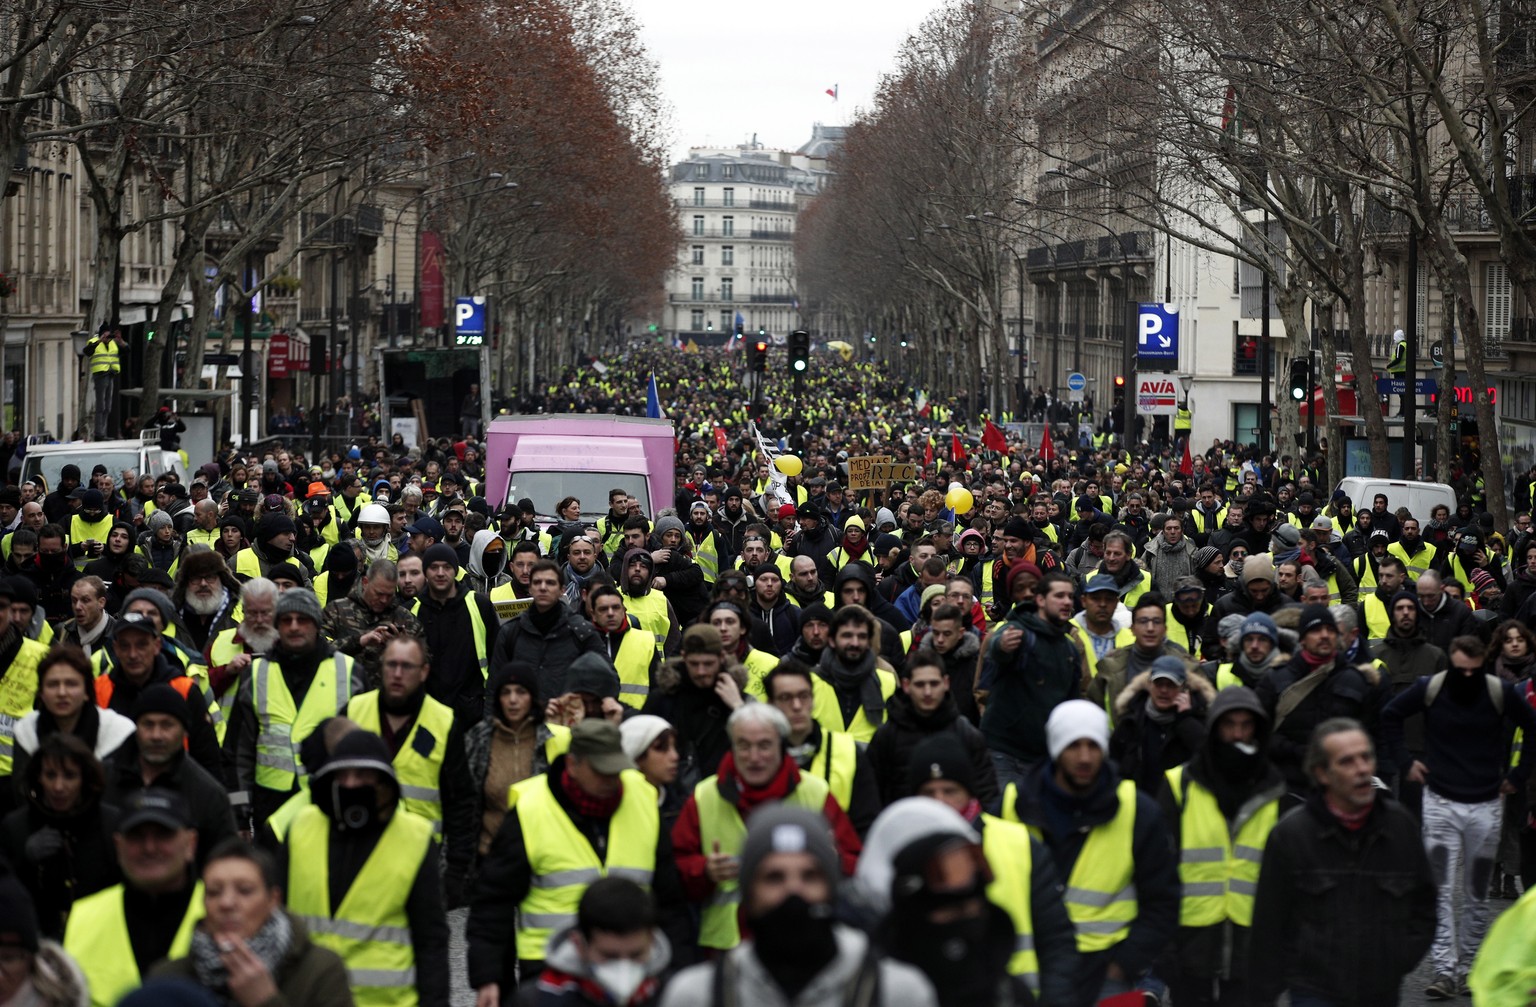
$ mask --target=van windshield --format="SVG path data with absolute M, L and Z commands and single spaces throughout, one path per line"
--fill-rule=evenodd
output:
M 503 504 L 514 504 L 522 498 L 531 499 L 539 517 L 553 520 L 557 504 L 567 496 L 574 496 L 580 501 L 582 521 L 593 524 L 608 511 L 609 492 L 614 489 L 622 489 L 639 501 L 642 514 L 653 516 L 645 476 L 637 474 L 573 471 L 522 471 L 510 473 L 507 494 Z
M 116 483 L 121 483 L 123 470 L 130 470 L 140 475 L 158 475 L 160 470 L 153 460 L 159 451 L 149 451 L 151 471 L 141 472 L 141 452 L 136 449 L 117 450 L 95 450 L 88 452 L 49 452 L 27 455 L 23 460 L 22 479 L 26 480 L 41 473 L 50 492 L 58 486 L 60 472 L 64 465 L 73 463 L 81 469 L 81 484 L 88 484 L 90 473 L 97 464 L 104 465 Z

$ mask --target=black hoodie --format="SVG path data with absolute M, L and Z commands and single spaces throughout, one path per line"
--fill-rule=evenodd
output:
M 908 623 L 893 606 L 876 592 L 875 578 L 872 570 L 863 563 L 850 563 L 839 572 L 834 583 L 834 610 L 842 606 L 840 595 L 842 586 L 852 580 L 856 580 L 865 585 L 867 596 L 865 606 L 879 623 L 880 633 L 879 653 L 894 667 L 900 667 L 905 663 L 906 655 L 901 645 L 899 626 L 904 626 Z

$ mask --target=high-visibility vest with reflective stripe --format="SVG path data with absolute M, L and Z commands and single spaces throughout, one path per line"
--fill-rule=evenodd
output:
M 1353 569 L 1360 593 L 1363 597 L 1368 589 L 1373 590 L 1377 587 L 1376 571 L 1371 562 L 1370 554 L 1364 554 L 1354 560 Z
M 1373 650 L 1386 638 L 1391 625 L 1391 616 L 1386 604 L 1374 592 L 1365 596 L 1361 604 L 1366 623 L 1366 634 L 1368 642 Z
M 186 533 L 184 540 L 187 545 L 206 545 L 211 551 L 217 545 L 220 535 L 218 528 L 211 530 L 205 530 L 198 528 L 193 528 Z
M 718 790 L 718 777 L 712 776 L 698 783 L 694 793 L 699 820 L 702 851 L 712 852 L 717 842 L 721 853 L 733 856 L 740 854 L 746 835 L 746 827 L 735 805 L 725 800 Z M 719 881 L 701 913 L 699 945 L 727 951 L 740 943 L 740 935 L 737 916 L 740 897 L 738 880 Z M 829 791 L 826 782 L 803 772 L 784 803 L 819 814 L 823 812 Z
M 14 733 L 16 724 L 33 710 L 38 692 L 37 674 L 40 662 L 48 652 L 48 647 L 36 641 L 23 638 L 16 655 L 0 677 L 0 777 L 10 777 L 13 771 Z
M 668 604 L 664 594 L 658 590 L 650 589 L 643 595 L 637 596 L 624 592 L 623 601 L 627 613 L 637 619 L 642 627 L 655 636 L 658 654 L 662 649 L 671 629 L 671 621 L 668 615 Z
M 323 721 L 345 709 L 351 697 L 352 659 L 337 651 L 331 660 L 321 662 L 301 704 L 295 703 L 279 667 L 275 669 L 268 658 L 257 660 L 252 677 L 252 698 L 258 725 L 255 783 L 263 788 L 280 791 L 289 791 L 304 771 L 298 756 L 300 745 Z
M 637 770 L 621 772 L 622 796 L 609 824 L 606 855 L 600 858 L 584 834 L 576 828 L 551 791 L 547 773 L 520 782 L 512 788 L 512 804 L 516 811 L 532 878 L 529 891 L 519 908 L 517 939 L 518 958 L 525 960 L 543 960 L 551 935 L 574 924 L 580 899 L 589 885 L 605 877 L 622 877 L 648 888 L 652 882 L 660 823 L 657 792 Z
M 639 710 L 646 701 L 650 688 L 650 667 L 656 652 L 656 638 L 647 630 L 632 627 L 625 631 L 614 660 L 620 683 L 619 701 Z
M 92 340 L 93 349 L 90 356 L 90 371 L 91 375 L 120 373 L 120 350 L 116 339 L 97 337 Z
M 994 877 L 986 889 L 988 900 L 1008 913 L 1014 924 L 1015 944 L 1008 968 L 1010 974 L 1020 977 L 1036 995 L 1039 991 L 1039 972 L 1032 925 L 1032 866 L 1031 837 L 1025 826 L 986 814 L 982 814 L 982 849 Z
M 1388 554 L 1402 560 L 1407 568 L 1409 578 L 1415 580 L 1424 573 L 1428 571 L 1436 553 L 1435 547 L 1431 545 L 1426 541 L 1421 540 L 1419 549 L 1411 558 L 1400 542 L 1394 542 L 1389 545 L 1387 550 Z
M 821 779 L 826 782 L 833 797 L 845 812 L 849 810 L 857 767 L 857 743 L 849 734 L 823 730 L 820 744 L 809 765 L 803 772 Z
M 253 548 L 247 547 L 236 552 L 234 567 L 235 575 L 252 579 L 263 576 L 260 560 L 257 556 Z
M 104 513 L 103 517 L 95 522 L 88 522 L 78 513 L 70 516 L 69 533 L 69 544 L 82 544 L 89 540 L 94 540 L 102 543 L 106 542 L 113 524 L 113 516 Z M 81 569 L 94 558 L 86 553 L 74 559 L 75 568 Z
M 436 855 L 431 824 L 401 808 L 396 808 L 378 841 L 333 914 L 330 905 L 329 865 L 330 819 L 318 807 L 311 806 L 300 811 L 291 828 L 288 844 L 288 909 L 303 920 L 314 943 L 338 953 L 346 965 L 356 1007 L 414 1007 L 418 1003 L 415 960 L 406 904 L 425 856 Z
M 1190 410 L 1186 408 L 1177 408 L 1174 421 L 1174 431 L 1188 433 L 1192 427 L 1192 414 Z
M 482 613 L 476 601 L 474 592 L 468 592 L 464 597 L 471 625 L 474 646 L 483 682 L 488 680 L 488 646 L 486 626 Z
M 1134 609 L 1136 601 L 1152 587 L 1152 577 L 1149 571 L 1139 570 L 1139 580 L 1126 590 L 1122 598 L 1122 603 L 1128 608 Z M 1087 576 L 1092 576 L 1098 573 L 1109 573 L 1100 567 Z
M 1137 915 L 1138 906 L 1134 875 L 1133 848 L 1137 792 L 1134 781 L 1122 780 L 1117 789 L 1118 809 L 1113 819 L 1092 828 L 1071 870 L 1064 896 L 1064 903 L 1076 931 L 1076 942 L 1080 953 L 1091 953 L 1108 949 L 1124 939 Z M 1016 786 L 1010 783 L 1004 794 L 1003 812 L 1006 820 L 1017 821 Z M 1038 828 L 1030 826 L 1030 831 L 1040 838 Z
M 703 542 L 694 542 L 690 532 L 689 539 L 694 545 L 693 553 L 695 561 L 703 573 L 705 582 L 712 585 L 716 580 L 720 563 L 719 541 L 715 532 L 711 531 L 705 535 Z
M 1183 782 L 1184 765 L 1165 772 L 1174 798 L 1180 807 L 1180 879 L 1182 888 L 1180 926 L 1205 927 L 1229 921 L 1244 927 L 1252 926 L 1253 904 L 1264 847 L 1278 817 L 1278 797 L 1250 810 L 1245 808 L 1234 835 L 1212 792 L 1193 779 Z
M 229 627 L 216 635 L 209 649 L 209 667 L 214 668 L 224 668 L 237 656 L 247 652 L 244 646 L 235 639 L 240 627 Z M 227 688 L 224 694 L 218 697 L 221 708 L 232 708 L 238 688 L 239 682 L 237 677 Z
M 139 973 L 126 920 L 124 886 L 120 884 L 75 901 L 70 911 L 63 942 L 64 948 L 80 967 L 87 980 L 92 1007 L 112 1007 L 122 998 L 142 985 L 143 978 Z M 172 960 L 189 955 L 195 926 L 205 915 L 205 902 L 202 881 L 195 884 L 182 919 L 173 938 L 167 957 Z
M 852 720 L 845 723 L 835 688 L 829 686 L 824 690 L 813 690 L 813 717 L 824 731 L 847 733 L 856 740 L 867 744 L 873 737 L 879 725 L 869 721 L 861 703 L 856 710 Z M 880 667 L 874 670 L 883 700 L 888 702 L 896 690 L 897 684 L 896 676 Z
M 432 823 L 436 832 L 441 832 L 443 819 L 440 785 L 448 738 L 453 726 L 453 710 L 430 696 L 425 696 L 410 733 L 392 760 L 399 786 L 402 806 Z M 381 735 L 381 691 L 376 690 L 354 696 L 347 705 L 347 716 L 365 730 Z

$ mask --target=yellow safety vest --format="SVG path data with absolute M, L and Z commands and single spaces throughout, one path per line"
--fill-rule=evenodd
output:
M 857 743 L 849 734 L 823 730 L 820 744 L 804 773 L 822 779 L 828 786 L 830 793 L 845 813 L 849 810 L 857 767 Z
M 627 613 L 638 620 L 642 628 L 655 635 L 658 654 L 662 649 L 671 629 L 671 621 L 668 615 L 668 604 L 664 594 L 660 591 L 651 589 L 641 596 L 635 596 L 625 592 L 622 599 Z
M 856 740 L 867 744 L 873 737 L 879 725 L 870 722 L 861 706 L 856 710 L 852 720 L 845 723 L 835 689 L 829 685 L 825 690 L 813 690 L 813 717 L 824 731 L 849 734 Z M 888 702 L 898 686 L 896 675 L 876 667 L 875 672 L 883 699 Z
M 481 612 L 475 601 L 475 592 L 470 592 L 465 595 L 464 600 L 469 616 L 476 655 L 483 682 L 488 680 L 488 646 L 486 626 Z
M 82 544 L 88 540 L 93 540 L 105 543 L 112 527 L 113 519 L 111 515 L 104 513 L 103 517 L 95 522 L 87 522 L 78 514 L 71 514 L 69 528 L 69 544 Z M 77 569 L 81 569 L 94 558 L 87 555 L 82 555 L 75 558 L 74 563 Z
M 746 827 L 735 805 L 725 800 L 719 792 L 717 776 L 710 776 L 695 787 L 694 797 L 699 817 L 701 849 L 712 852 L 717 842 L 722 853 L 736 855 L 740 854 L 746 835 Z M 740 943 L 737 915 L 740 897 L 738 880 L 719 882 L 701 914 L 699 945 L 726 951 Z M 826 782 L 803 772 L 784 803 L 819 814 L 823 812 L 829 791 Z
M 620 688 L 619 701 L 637 709 L 644 706 L 650 690 L 650 667 L 656 653 L 656 640 L 653 634 L 647 630 L 630 627 L 623 635 L 614 663 L 619 676 Z
M 125 887 L 119 884 L 73 902 L 62 945 L 80 967 L 87 980 L 92 1007 L 112 1007 L 122 998 L 142 985 L 125 916 Z M 189 955 L 195 926 L 204 917 L 205 903 L 202 881 L 195 884 L 182 920 L 172 941 L 168 956 L 171 960 Z
M 400 790 L 401 804 L 405 809 L 431 822 L 435 832 L 442 833 L 443 817 L 440 783 L 449 735 L 453 727 L 453 710 L 430 696 L 426 696 L 410 732 L 392 760 Z M 381 692 L 376 690 L 354 696 L 347 705 L 347 716 L 365 730 L 381 735 Z
M 746 694 L 762 699 L 767 697 L 763 683 L 766 676 L 778 666 L 780 660 L 771 654 L 755 649 L 750 649 L 741 663 L 747 672 L 748 680 L 745 689 Z
M 829 610 L 835 607 L 835 600 L 831 591 L 824 591 L 821 601 Z M 803 607 L 801 603 L 791 594 L 786 594 L 792 606 L 799 608 Z
M 1127 608 L 1134 609 L 1136 601 L 1152 587 L 1152 577 L 1150 572 L 1143 570 L 1139 570 L 1140 579 L 1135 585 L 1128 589 L 1122 597 L 1122 602 Z M 1090 577 L 1099 573 L 1109 573 L 1102 569 L 1102 565 L 1087 576 Z
M 1529 990 L 1536 987 L 1536 958 L 1531 953 L 1531 935 L 1536 925 L 1536 896 L 1531 895 L 1532 888 L 1495 920 L 1478 952 L 1468 978 L 1475 1004 L 1482 1007 L 1526 1007 L 1530 1000 Z
M 1391 616 L 1386 604 L 1374 593 L 1365 595 L 1361 603 L 1366 623 L 1366 632 L 1368 643 L 1374 648 L 1385 639 L 1391 626 Z
M 263 576 L 261 563 L 253 548 L 247 547 L 238 551 L 235 557 L 234 571 L 237 576 L 242 576 L 248 579 L 252 579 Z
M 1174 430 L 1177 432 L 1189 432 L 1192 427 L 1192 414 L 1190 410 L 1186 408 L 1179 408 L 1176 412 L 1174 422 Z
M 1197 631 L 1192 633 L 1187 627 L 1176 619 L 1175 614 L 1176 605 L 1170 602 L 1165 608 L 1165 622 L 1167 639 L 1185 649 L 1189 654 L 1198 656 L 1200 652 L 1200 638 Z
M 117 341 L 110 338 L 96 337 L 91 340 L 92 350 L 90 357 L 90 372 L 93 376 L 99 374 L 116 374 L 121 372 L 120 351 Z
M 1117 787 L 1118 810 L 1111 821 L 1093 827 L 1072 868 L 1064 895 L 1064 904 L 1076 930 L 1076 943 L 1080 953 L 1092 953 L 1105 950 L 1125 939 L 1138 911 L 1133 852 L 1137 792 L 1134 781 L 1122 780 Z M 1005 820 L 1018 822 L 1015 784 L 1009 784 L 1004 795 L 1003 812 Z M 1030 832 L 1040 838 L 1039 830 L 1031 825 Z
M 1392 542 L 1387 549 L 1388 555 L 1394 556 L 1403 561 L 1408 571 L 1409 578 L 1415 580 L 1423 574 L 1428 571 L 1435 555 L 1436 549 L 1426 541 L 1421 540 L 1420 548 L 1411 558 L 1400 542 Z
M 275 674 L 269 658 L 259 658 L 253 670 L 252 683 L 253 704 L 258 722 L 256 785 L 283 793 L 292 789 L 298 779 L 306 774 L 298 756 L 301 743 L 326 719 L 345 709 L 351 697 L 352 659 L 338 651 L 331 660 L 321 662 L 301 704 L 296 704 L 279 667 Z
M 1165 772 L 1174 798 L 1180 807 L 1180 878 L 1182 889 L 1180 925 L 1186 927 L 1208 927 L 1227 921 L 1251 928 L 1254 902 L 1264 847 L 1278 817 L 1278 797 L 1250 810 L 1246 808 L 1233 834 L 1212 793 L 1196 780 L 1183 781 L 1184 765 Z
M 987 889 L 987 898 L 995 905 L 1007 912 L 1014 924 L 1015 943 L 1008 969 L 1009 973 L 1023 979 L 1034 994 L 1039 994 L 1039 971 L 1032 926 L 1032 864 L 1031 837 L 1025 826 L 983 813 L 982 818 L 982 849 L 994 877 Z
M 216 635 L 209 649 L 209 667 L 225 667 L 237 656 L 245 652 L 244 647 L 236 642 L 235 638 L 240 627 L 229 627 Z M 218 699 L 220 707 L 232 709 L 238 688 L 239 682 L 237 677 Z
M 303 920 L 314 943 L 337 953 L 346 964 L 356 1007 L 413 1007 L 418 1003 L 415 960 L 406 904 L 424 857 L 436 855 L 431 824 L 401 808 L 396 808 L 378 841 L 333 914 L 331 910 L 329 878 L 329 845 L 332 823 L 322 810 L 312 805 L 299 813 L 289 832 L 288 908 Z
M 520 905 L 517 935 L 518 958 L 525 960 L 543 960 L 551 935 L 574 924 L 580 899 L 589 885 L 605 877 L 622 877 L 648 888 L 652 884 L 660 820 L 657 792 L 637 770 L 621 772 L 622 796 L 608 828 L 609 842 L 605 857 L 599 857 L 584 834 L 576 828 L 551 791 L 547 773 L 520 782 L 512 788 L 511 802 L 517 813 L 532 878 L 530 890 Z
M 266 824 L 279 842 L 284 842 L 288 830 L 300 812 L 313 804 L 311 792 L 306 785 L 286 800 L 267 820 Z
M 206 545 L 211 551 L 216 546 L 220 536 L 218 528 L 208 531 L 194 527 L 185 536 L 185 544 L 190 545 Z
M 694 559 L 703 572 L 705 583 L 713 585 L 718 573 L 720 562 L 720 552 L 718 538 L 714 531 L 707 533 L 702 543 L 694 543 Z M 690 543 L 694 542 L 691 533 L 688 536 Z
M 0 778 L 9 778 L 13 771 L 14 735 L 15 725 L 34 709 L 38 688 L 37 674 L 40 662 L 50 649 L 40 642 L 22 638 L 18 652 L 0 678 Z
M 1353 566 L 1358 588 L 1362 596 L 1369 590 L 1373 590 L 1377 587 L 1376 572 L 1371 563 L 1369 554 L 1358 557 L 1354 562 Z

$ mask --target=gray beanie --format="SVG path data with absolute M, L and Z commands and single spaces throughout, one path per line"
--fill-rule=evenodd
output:
M 657 519 L 654 528 L 654 532 L 658 539 L 667 531 L 677 531 L 681 533 L 685 532 L 685 527 L 682 521 L 674 515 L 666 515 Z
M 170 599 L 163 591 L 153 588 L 140 587 L 130 592 L 124 599 L 120 610 L 126 612 L 132 603 L 139 600 L 147 600 L 154 604 L 160 613 L 163 625 L 168 627 L 176 623 L 176 611 Z
M 286 613 L 296 613 L 311 619 L 318 627 L 323 621 L 322 610 L 317 597 L 312 590 L 304 588 L 294 588 L 280 593 L 275 607 L 274 620 L 280 619 Z
M 829 883 L 835 887 L 841 877 L 840 861 L 827 820 L 821 815 L 796 806 L 777 804 L 763 807 L 751 816 L 740 856 L 740 883 L 744 891 L 751 886 L 760 863 L 771 853 L 809 853 L 815 857 Z
M 1218 623 L 1218 638 L 1225 645 L 1236 637 L 1242 630 L 1248 617 L 1240 613 L 1234 613 L 1223 617 Z
M 148 526 L 151 531 L 157 530 L 162 527 L 171 527 L 174 523 L 173 518 L 163 508 L 152 513 L 149 517 L 148 522 Z

